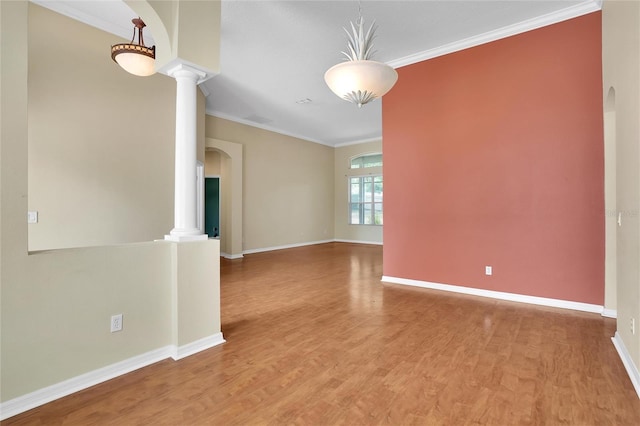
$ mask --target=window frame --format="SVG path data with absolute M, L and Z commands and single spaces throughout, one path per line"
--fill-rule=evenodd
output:
M 358 167 L 352 167 L 354 159 L 355 160 L 361 158 L 376 156 L 380 155 L 381 159 L 381 162 L 383 162 L 383 153 L 381 152 L 371 152 L 369 153 L 363 153 L 350 157 L 348 161 L 348 169 L 351 170 L 365 170 L 369 168 L 373 168 L 382 167 L 382 164 L 378 165 L 374 165 Z
M 347 205 L 348 209 L 348 225 L 363 226 L 383 226 L 384 222 L 383 215 L 384 206 L 383 195 L 383 191 L 384 181 L 382 173 L 372 173 L 364 175 L 351 175 L 347 176 L 348 195 Z M 359 192 L 359 201 L 352 201 L 352 187 L 354 178 L 358 180 Z M 366 201 L 365 188 L 367 183 L 371 183 L 371 197 L 370 201 Z M 358 204 L 358 219 L 359 223 L 353 223 L 353 206 Z M 382 186 L 382 190 L 380 194 L 380 199 L 376 200 L 375 184 L 379 182 Z M 367 210 L 367 205 L 371 214 L 369 218 L 371 223 L 366 223 Z M 376 212 L 380 211 L 380 223 L 376 223 Z M 380 205 L 380 209 L 376 211 L 376 205 Z M 371 182 L 365 182 L 365 179 L 371 179 Z M 376 182 L 377 177 L 380 181 Z

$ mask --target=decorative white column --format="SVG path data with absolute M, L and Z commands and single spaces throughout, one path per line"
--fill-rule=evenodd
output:
M 174 228 L 165 236 L 165 240 L 178 241 L 185 241 L 204 240 L 208 238 L 197 226 L 197 99 L 197 83 L 205 77 L 206 73 L 188 65 L 180 64 L 166 73 L 177 81 L 176 109 L 175 173 Z

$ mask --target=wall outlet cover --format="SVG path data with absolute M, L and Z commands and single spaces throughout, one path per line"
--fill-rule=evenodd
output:
M 110 326 L 110 330 L 112 333 L 115 332 L 121 331 L 123 327 L 123 315 L 121 314 L 116 314 L 118 315 L 113 315 L 111 318 Z

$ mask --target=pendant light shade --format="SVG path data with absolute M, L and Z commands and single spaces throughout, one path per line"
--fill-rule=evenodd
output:
M 126 71 L 137 76 L 148 76 L 155 73 L 155 46 L 149 48 L 144 45 L 143 34 L 143 30 L 145 23 L 139 18 L 131 20 L 134 25 L 134 32 L 133 37 L 130 43 L 116 44 L 111 47 L 111 57 L 116 62 Z M 138 43 L 134 43 L 136 33 L 136 29 L 138 34 Z
M 356 60 L 343 62 L 332 67 L 326 72 L 324 77 L 327 84 L 332 91 L 339 97 L 356 104 L 360 107 L 376 98 L 383 96 L 393 87 L 398 78 L 397 72 L 391 67 L 385 64 L 379 62 L 368 60 Z
M 361 106 L 373 100 L 386 94 L 394 85 L 398 78 L 397 72 L 389 65 L 371 60 L 374 53 L 372 43 L 376 31 L 375 21 L 365 34 L 363 18 L 361 14 L 355 26 L 351 21 L 351 33 L 345 29 L 348 37 L 348 52 L 342 52 L 348 60 L 330 68 L 324 75 L 325 81 L 332 91 L 341 98 Z

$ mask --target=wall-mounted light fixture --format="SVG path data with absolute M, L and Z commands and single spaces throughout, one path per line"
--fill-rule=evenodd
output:
M 116 62 L 126 71 L 137 76 L 148 76 L 155 73 L 155 46 L 149 47 L 144 46 L 143 33 L 143 29 L 146 25 L 140 18 L 136 18 L 131 20 L 134 25 L 134 31 L 132 39 L 130 43 L 116 44 L 111 47 L 111 57 Z M 136 31 L 138 34 L 138 43 L 134 43 L 136 36 Z

